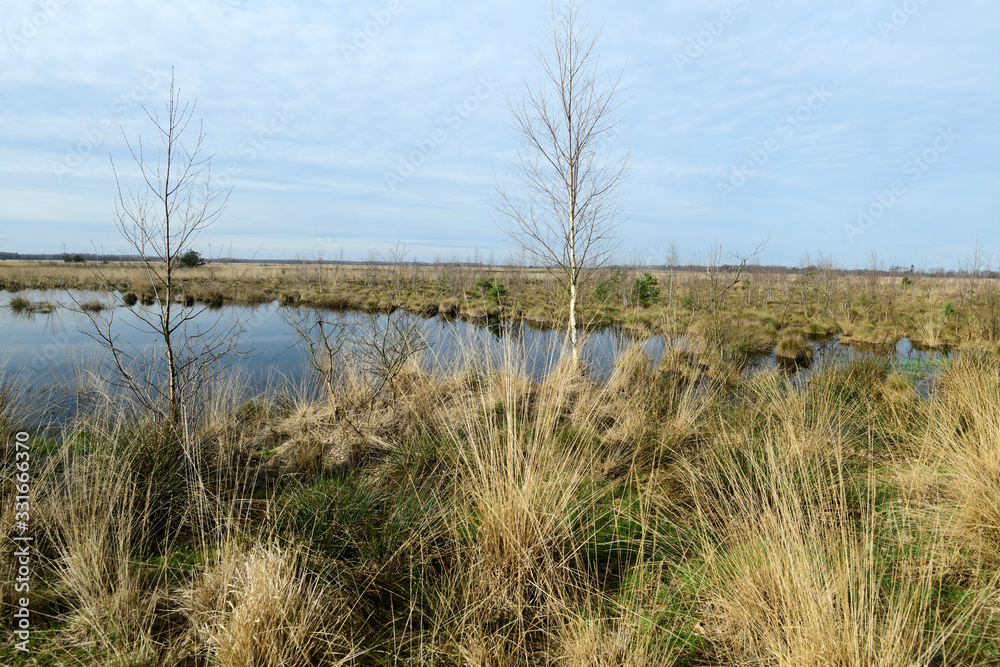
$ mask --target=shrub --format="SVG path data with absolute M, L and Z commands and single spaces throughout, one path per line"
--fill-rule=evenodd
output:
M 597 297 L 602 301 L 610 298 L 614 290 L 621 281 L 623 274 L 622 270 L 619 267 L 608 280 L 599 283 L 596 292 Z
M 642 276 L 634 281 L 632 292 L 636 301 L 644 306 L 647 306 L 657 301 L 659 297 L 658 279 L 649 272 L 645 272 Z
M 947 302 L 944 307 L 942 312 L 944 317 L 947 317 L 951 315 L 955 314 L 956 310 L 952 302 Z
M 438 279 L 435 286 L 437 293 L 444 294 L 448 292 L 449 288 L 449 277 L 446 273 L 442 273 Z
M 197 251 L 191 250 L 182 255 L 178 261 L 179 266 L 187 268 L 193 268 L 202 265 L 204 261 L 201 255 Z
M 499 304 L 506 295 L 507 291 L 506 287 L 500 281 L 483 278 L 476 283 L 476 289 L 483 296 Z

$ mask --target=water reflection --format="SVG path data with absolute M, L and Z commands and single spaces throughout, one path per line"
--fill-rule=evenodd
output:
M 894 345 L 876 345 L 842 344 L 839 336 L 812 341 L 813 356 L 811 360 L 798 362 L 778 357 L 772 352 L 759 358 L 745 371 L 752 374 L 763 369 L 776 369 L 791 379 L 794 385 L 803 386 L 811 376 L 828 365 L 846 363 L 865 358 L 874 358 L 890 362 L 893 367 L 911 375 L 917 390 L 921 395 L 928 395 L 932 386 L 932 374 L 954 353 L 948 350 L 937 350 L 921 349 L 905 338 L 900 340 Z
M 16 314 L 6 307 L 13 295 L 0 291 L 0 363 L 8 373 L 17 372 L 19 382 L 39 392 L 49 392 L 43 401 L 54 401 L 53 393 L 73 394 L 82 378 L 90 376 L 109 359 L 106 351 L 85 333 L 91 325 L 86 315 L 79 310 L 79 305 L 96 300 L 112 308 L 114 299 L 105 294 L 58 291 L 21 291 L 15 296 L 58 304 L 53 312 Z M 416 321 L 428 345 L 420 360 L 428 370 L 457 368 L 472 362 L 509 364 L 537 380 L 565 353 L 567 335 L 563 330 L 539 330 L 522 322 L 494 321 L 482 326 L 445 316 L 422 318 L 399 311 L 391 316 Z M 303 384 L 310 381 L 306 356 L 290 324 L 281 317 L 282 308 L 275 302 L 251 307 L 227 305 L 211 310 L 195 305 L 200 310 L 195 325 L 227 327 L 240 319 L 248 323 L 237 350 L 245 356 L 230 361 L 226 373 L 243 373 L 250 392 L 284 383 Z M 811 342 L 814 357 L 809 365 L 780 360 L 773 351 L 752 361 L 745 373 L 777 368 L 799 384 L 826 365 L 868 356 L 891 359 L 896 366 L 921 376 L 948 356 L 944 353 L 917 349 L 905 338 L 894 347 L 868 348 L 855 345 L 845 346 L 835 337 Z M 633 340 L 614 326 L 587 335 L 582 359 L 594 379 L 603 380 L 610 375 L 615 360 Z M 143 350 L 150 360 L 161 354 L 156 336 L 140 322 L 138 314 L 154 314 L 156 306 L 136 304 L 130 308 L 120 307 L 100 315 L 113 315 L 115 331 L 121 343 Z M 389 315 L 374 316 L 351 311 L 323 312 L 324 318 L 351 326 L 384 326 Z M 690 346 L 684 338 L 668 341 L 658 336 L 640 341 L 653 360 L 659 360 L 667 348 Z

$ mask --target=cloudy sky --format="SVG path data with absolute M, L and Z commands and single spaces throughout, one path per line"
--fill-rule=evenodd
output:
M 458 2 L 393 0 L 271 2 L 264 0 L 175 0 L 171 1 L 39 0 L 0 3 L 0 251 L 125 250 L 113 224 L 113 158 L 126 187 L 139 186 L 122 134 L 151 141 L 155 133 L 142 108 L 161 109 L 168 93 L 171 66 L 184 100 L 196 101 L 217 183 L 232 185 L 230 204 L 218 222 L 199 239 L 200 250 L 263 258 L 315 257 L 359 259 L 401 240 L 419 260 L 472 255 L 503 260 L 512 247 L 494 223 L 489 196 L 517 146 L 503 101 L 537 77 L 536 50 L 547 46 L 544 32 L 553 6 L 547 0 Z M 770 235 L 764 261 L 795 265 L 822 252 L 848 267 L 862 265 L 873 249 L 890 264 L 955 267 L 977 242 L 1000 256 L 1000 5 L 994 1 L 886 0 L 718 0 L 643 2 L 589 0 L 579 4 L 591 31 L 603 29 L 599 45 L 601 71 L 624 72 L 623 120 L 608 150 L 633 152 L 632 178 L 621 188 L 627 217 L 621 227 L 621 252 L 647 263 L 662 263 L 665 249 L 674 241 L 684 262 L 695 261 L 716 244 L 729 251 L 746 251 Z

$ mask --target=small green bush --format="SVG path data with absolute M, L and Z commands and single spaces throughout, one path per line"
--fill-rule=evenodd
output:
M 633 287 L 633 295 L 637 302 L 644 306 L 647 306 L 656 302 L 659 297 L 658 279 L 649 272 L 645 272 L 642 276 L 634 280 Z
M 448 274 L 442 273 L 438 279 L 435 286 L 436 290 L 438 294 L 444 294 L 448 292 L 450 280 Z
M 191 250 L 181 256 L 178 261 L 179 266 L 187 268 L 193 268 L 202 265 L 204 261 L 201 255 L 197 251 Z
M 605 301 L 611 297 L 615 289 L 621 281 L 623 274 L 622 270 L 618 268 L 607 281 L 600 282 L 596 290 L 596 295 L 600 300 Z
M 507 293 L 507 289 L 504 284 L 496 280 L 491 280 L 483 277 L 476 284 L 476 290 L 484 297 L 498 304 L 500 303 Z

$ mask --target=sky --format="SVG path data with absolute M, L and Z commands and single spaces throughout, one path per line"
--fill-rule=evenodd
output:
M 170 89 L 171 67 L 183 101 L 195 102 L 215 185 L 232 189 L 225 212 L 196 242 L 203 254 L 270 259 L 312 258 L 361 260 L 401 242 L 410 258 L 506 260 L 515 246 L 499 229 L 490 199 L 519 145 L 506 108 L 539 78 L 538 54 L 550 55 L 546 29 L 561 7 L 545 0 L 296 2 L 249 0 L 110 1 L 40 0 L 0 2 L 0 252 L 126 252 L 112 215 L 117 191 L 112 160 L 125 190 L 142 191 L 125 139 L 153 143 L 156 131 L 145 111 L 162 111 Z M 599 74 L 622 77 L 621 118 L 616 135 L 601 146 L 612 157 L 632 151 L 631 177 L 621 186 L 620 256 L 646 264 L 662 264 L 672 242 L 682 263 L 703 263 L 707 252 L 748 253 L 767 238 L 762 262 L 795 266 L 827 256 L 847 268 L 866 266 L 873 250 L 886 265 L 958 268 L 977 244 L 1000 261 L 1000 4 L 984 0 L 854 0 L 720 0 L 641 2 L 578 1 L 587 34 L 598 33 Z

